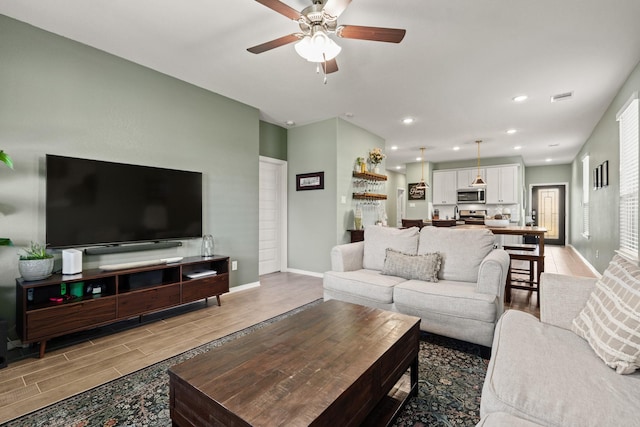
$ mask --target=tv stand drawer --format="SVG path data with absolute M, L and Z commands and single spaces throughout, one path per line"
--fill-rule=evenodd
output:
M 128 293 L 118 297 L 118 317 L 130 317 L 173 306 L 178 305 L 180 300 L 180 283 L 169 285 Z
M 224 274 L 198 279 L 194 279 L 182 282 L 182 302 L 184 303 L 194 301 L 229 292 L 229 287 L 228 274 Z

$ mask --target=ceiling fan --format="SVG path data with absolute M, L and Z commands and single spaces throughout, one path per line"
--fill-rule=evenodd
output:
M 397 43 L 401 42 L 407 30 L 401 29 L 348 25 L 338 25 L 337 20 L 340 15 L 350 4 L 352 0 L 312 0 L 313 4 L 299 12 L 278 0 L 255 0 L 267 7 L 297 22 L 302 32 L 293 33 L 246 49 L 251 53 L 258 54 L 290 43 L 297 42 L 295 48 L 298 54 L 309 61 L 321 64 L 325 75 L 339 70 L 335 58 L 340 52 L 341 48 L 328 35 L 333 34 L 341 38 L 345 38 Z

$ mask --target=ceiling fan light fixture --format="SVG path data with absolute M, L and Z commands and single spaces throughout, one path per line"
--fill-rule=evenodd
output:
M 342 48 L 325 34 L 324 31 L 317 31 L 311 36 L 304 36 L 300 41 L 295 44 L 295 50 L 300 56 L 310 62 L 314 62 L 319 63 L 332 60 L 340 53 Z

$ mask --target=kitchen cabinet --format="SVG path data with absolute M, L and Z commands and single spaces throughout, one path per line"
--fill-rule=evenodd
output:
M 511 166 L 493 167 L 486 169 L 486 204 L 514 204 L 518 203 L 518 165 L 509 165 Z
M 463 169 L 457 170 L 457 188 L 461 189 L 471 187 L 471 183 L 474 181 L 478 174 L 478 170 L 477 167 L 472 169 Z M 486 171 L 484 168 L 480 168 L 480 175 L 486 183 Z
M 449 170 L 445 171 L 433 171 L 433 205 L 455 205 L 457 202 L 457 174 L 455 170 Z

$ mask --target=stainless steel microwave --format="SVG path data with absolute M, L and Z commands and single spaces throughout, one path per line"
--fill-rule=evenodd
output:
M 457 190 L 457 203 L 462 204 L 466 203 L 469 204 L 475 204 L 486 203 L 485 196 L 485 188 L 470 188 L 468 189 L 461 189 Z

